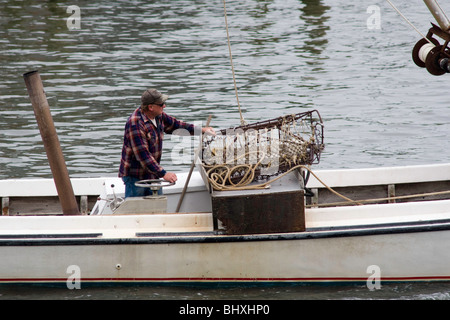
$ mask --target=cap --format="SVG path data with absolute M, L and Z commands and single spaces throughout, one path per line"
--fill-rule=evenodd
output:
M 157 90 L 155 89 L 148 89 L 142 94 L 141 99 L 142 105 L 157 104 L 162 104 L 168 99 L 168 95 L 163 94 Z

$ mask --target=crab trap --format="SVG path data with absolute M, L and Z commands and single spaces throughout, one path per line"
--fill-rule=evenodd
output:
M 265 180 L 278 175 L 300 165 L 308 165 L 319 163 L 321 153 L 324 147 L 323 138 L 323 123 L 320 115 L 316 109 L 308 112 L 298 113 L 228 129 L 220 130 L 215 136 L 205 135 L 202 140 L 202 166 L 211 185 L 215 190 L 228 190 L 244 188 L 254 181 Z

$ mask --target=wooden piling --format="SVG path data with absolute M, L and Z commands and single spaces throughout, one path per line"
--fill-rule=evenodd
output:
M 30 97 L 38 125 L 45 148 L 57 191 L 64 215 L 79 215 L 80 213 L 68 172 L 57 134 L 45 93 L 40 75 L 38 71 L 33 71 L 23 74 L 28 93 Z

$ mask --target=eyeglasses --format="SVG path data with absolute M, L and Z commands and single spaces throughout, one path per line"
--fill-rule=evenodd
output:
M 160 104 L 155 104 L 158 105 L 160 107 L 162 107 L 166 104 L 164 103 Z

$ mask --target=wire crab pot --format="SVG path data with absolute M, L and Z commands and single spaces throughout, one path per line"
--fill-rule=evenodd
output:
M 324 148 L 323 124 L 321 116 L 317 110 L 293 114 L 251 124 L 220 130 L 215 136 L 207 135 L 202 138 L 202 164 L 209 179 L 215 180 L 222 185 L 246 185 L 254 181 L 267 179 L 285 172 L 298 165 L 310 165 L 319 163 L 321 153 Z

